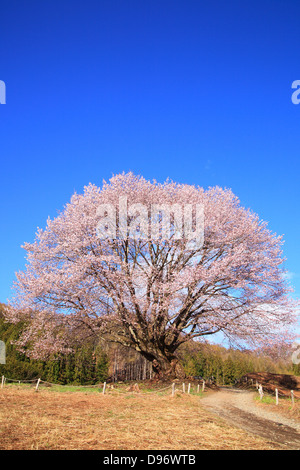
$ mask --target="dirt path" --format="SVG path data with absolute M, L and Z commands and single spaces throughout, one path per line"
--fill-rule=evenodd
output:
M 201 403 L 210 411 L 225 419 L 233 425 L 243 429 L 252 434 L 258 435 L 264 438 L 269 442 L 278 444 L 284 449 L 300 450 L 300 424 L 279 414 L 262 409 L 255 405 L 253 400 L 254 392 L 235 390 L 237 389 L 221 389 L 220 391 L 210 394 L 202 399 Z

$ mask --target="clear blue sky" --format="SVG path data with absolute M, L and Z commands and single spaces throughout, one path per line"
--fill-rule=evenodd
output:
M 24 268 L 24 252 L 19 246 L 25 241 L 32 241 L 37 227 L 44 227 L 48 215 L 54 217 L 75 191 L 82 192 L 83 186 L 91 182 L 99 184 L 113 174 L 131 170 L 148 178 L 163 181 L 168 177 L 176 181 L 200 185 L 230 187 L 246 207 L 250 207 L 268 222 L 272 230 L 285 236 L 286 265 L 298 296 L 300 292 L 299 154 L 300 148 L 300 107 L 291 103 L 292 82 L 300 78 L 299 55 L 300 33 L 300 0 L 221 1 L 171 0 L 87 0 L 83 1 L 51 0 L 10 0 L 1 4 L 0 55 L 0 79 L 7 84 L 7 103 L 0 106 L 0 147 L 1 169 L 0 200 L 0 301 L 5 302 L 10 295 L 15 271 Z

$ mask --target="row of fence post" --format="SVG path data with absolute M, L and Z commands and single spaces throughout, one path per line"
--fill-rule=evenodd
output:
M 263 386 L 257 382 L 256 383 L 256 387 L 260 396 L 260 400 L 262 400 L 264 395 L 263 388 Z M 279 403 L 279 393 L 278 388 L 275 388 L 275 402 L 277 406 Z M 291 399 L 293 406 L 295 401 L 294 398 L 294 391 L 292 390 L 290 390 L 291 395 Z
M 1 381 L 1 388 L 2 390 L 4 386 L 6 381 L 6 378 L 3 374 Z M 35 386 L 35 391 L 38 391 L 39 385 L 41 380 L 39 377 L 37 380 L 36 388 Z M 18 383 L 20 384 L 21 382 L 19 379 Z
M 1 381 L 1 388 L 2 390 L 5 384 L 6 380 L 6 379 L 4 375 L 3 374 Z M 41 378 L 38 378 L 37 381 L 35 388 L 35 391 L 38 391 L 41 380 Z M 102 393 L 105 394 L 106 386 L 106 382 L 104 382 L 103 387 Z M 21 382 L 22 381 L 18 381 L 19 385 Z
M 256 387 L 260 396 L 260 400 L 262 400 L 264 395 L 263 388 L 263 386 L 257 382 L 256 383 Z M 275 391 L 275 395 L 276 405 L 280 404 L 279 403 L 279 397 L 278 390 L 276 387 Z M 3 374 L 1 382 L 1 390 L 4 387 L 6 380 L 5 376 Z M 41 379 L 39 378 L 37 381 L 36 388 L 35 386 L 35 391 L 38 391 Z M 292 403 L 294 406 L 294 392 L 295 391 L 291 390 L 291 397 Z M 102 391 L 103 395 L 105 395 L 106 389 L 106 382 L 104 382 Z M 172 386 L 172 396 L 175 396 L 175 383 L 173 383 Z M 182 392 L 185 393 L 186 391 L 186 385 L 184 382 L 182 385 Z M 203 379 L 202 386 L 202 392 L 204 392 L 205 388 L 205 382 Z M 191 386 L 190 382 L 188 385 L 187 393 L 190 394 Z M 197 387 L 197 393 L 201 392 L 200 391 L 200 384 L 198 384 Z
M 172 385 L 172 396 L 176 395 L 175 394 L 175 388 L 176 384 L 174 382 Z M 182 385 L 182 392 L 185 393 L 186 393 L 186 385 L 184 382 Z M 187 393 L 190 394 L 191 387 L 191 383 L 188 383 Z M 205 388 L 205 382 L 203 379 L 202 386 L 202 392 L 204 392 Z M 198 384 L 197 387 L 197 393 L 200 393 L 200 384 Z
M 38 391 L 41 379 L 42 378 L 38 378 L 37 381 L 35 389 L 35 391 Z M 2 376 L 1 385 L 1 389 L 4 387 L 6 379 L 4 375 Z M 106 382 L 104 382 L 102 391 L 103 395 L 105 394 L 106 390 Z M 175 383 L 173 383 L 172 386 L 172 396 L 176 395 L 175 394 Z M 184 382 L 182 385 L 182 390 L 184 394 L 186 390 L 186 385 Z M 191 387 L 191 383 L 188 383 L 188 386 L 187 393 L 190 394 Z M 202 392 L 204 392 L 205 388 L 205 382 L 203 379 L 202 386 Z M 197 387 L 197 393 L 201 392 L 200 391 L 200 384 L 198 384 Z M 20 385 L 20 380 L 19 383 Z

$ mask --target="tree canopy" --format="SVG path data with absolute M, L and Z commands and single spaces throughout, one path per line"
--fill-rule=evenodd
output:
M 180 374 L 175 353 L 178 347 L 191 339 L 205 338 L 219 332 L 230 341 L 254 344 L 279 341 L 295 322 L 294 306 L 289 296 L 290 288 L 283 269 L 282 237 L 272 233 L 264 222 L 252 211 L 241 206 L 239 199 L 230 190 L 217 187 L 207 189 L 168 181 L 162 184 L 129 173 L 115 176 L 100 188 L 91 184 L 85 187 L 82 195 L 74 194 L 62 212 L 53 220 L 48 219 L 45 230 L 39 229 L 34 243 L 25 243 L 28 262 L 25 271 L 17 274 L 15 297 L 5 315 L 12 321 L 27 321 L 27 326 L 19 341 L 20 346 L 29 348 L 33 357 L 41 358 L 50 353 L 65 352 L 91 335 L 106 336 L 112 340 L 135 349 L 152 362 L 157 374 Z M 115 208 L 116 222 L 114 235 L 99 238 L 99 223 L 105 231 L 109 226 L 109 207 Z M 203 207 L 203 239 L 201 243 L 191 242 L 191 235 L 197 231 L 197 207 Z M 170 228 L 167 238 L 161 229 L 167 207 L 169 211 L 167 219 Z M 157 207 L 156 231 L 151 230 L 153 207 Z M 126 204 L 125 231 L 120 209 L 125 200 Z M 188 211 L 192 218 L 192 225 L 186 229 L 185 222 Z

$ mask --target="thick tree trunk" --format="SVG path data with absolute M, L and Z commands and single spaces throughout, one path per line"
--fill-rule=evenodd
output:
M 185 375 L 183 368 L 180 364 L 177 359 L 174 359 L 170 362 L 163 363 L 159 362 L 155 359 L 152 363 L 153 370 L 154 374 L 153 377 L 156 378 L 164 380 L 175 379 L 182 379 L 186 376 Z
M 166 344 L 163 338 L 147 338 L 146 335 L 142 336 L 142 334 L 138 336 L 137 332 L 133 332 L 132 327 L 128 332 L 129 340 L 123 343 L 120 341 L 120 337 L 118 337 L 118 341 L 125 346 L 133 349 L 139 353 L 143 357 L 152 364 L 152 378 L 162 380 L 183 379 L 186 375 L 183 368 L 174 352 L 174 344 Z
M 171 358 L 163 357 L 159 357 L 155 358 L 151 361 L 152 363 L 153 378 L 163 380 L 182 379 L 186 376 L 183 368 L 176 357 L 174 356 Z

